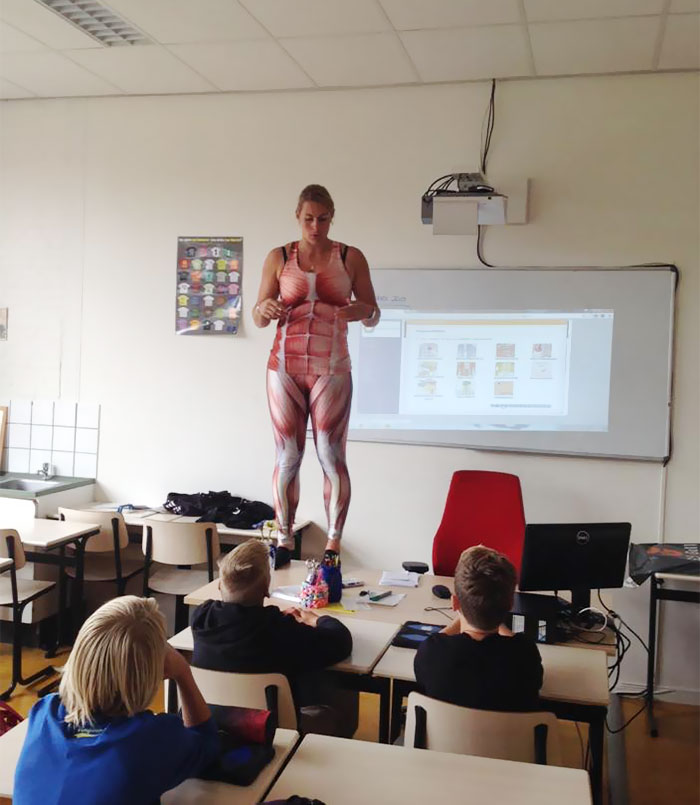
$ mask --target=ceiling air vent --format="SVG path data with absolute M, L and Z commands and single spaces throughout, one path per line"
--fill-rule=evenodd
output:
M 79 29 L 107 47 L 126 45 L 145 44 L 149 42 L 148 38 L 131 24 L 117 15 L 108 8 L 95 0 L 35 0 L 57 14 Z

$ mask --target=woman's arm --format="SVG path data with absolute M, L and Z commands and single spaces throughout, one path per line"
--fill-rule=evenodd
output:
M 352 279 L 352 289 L 355 301 L 342 308 L 338 312 L 338 317 L 343 318 L 348 321 L 356 321 L 361 320 L 365 326 L 375 326 L 380 318 L 380 314 L 371 280 L 368 263 L 361 250 L 349 246 L 346 258 L 347 269 Z
M 284 307 L 279 300 L 279 287 L 278 272 L 283 260 L 281 248 L 274 248 L 267 256 L 264 263 L 261 281 L 256 304 L 253 310 L 253 320 L 257 327 L 267 327 L 271 320 L 280 318 L 284 312 Z

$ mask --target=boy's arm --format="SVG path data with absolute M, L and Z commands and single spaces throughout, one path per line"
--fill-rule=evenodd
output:
M 302 610 L 303 619 L 297 619 L 294 610 L 282 618 L 282 628 L 281 641 L 286 651 L 286 662 L 291 673 L 306 671 L 319 670 L 334 664 L 347 657 L 352 651 L 352 635 L 345 625 L 335 618 L 328 616 L 315 617 L 315 613 Z

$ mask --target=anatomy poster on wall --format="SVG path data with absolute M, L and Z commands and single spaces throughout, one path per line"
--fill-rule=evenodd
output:
M 185 335 L 220 334 L 234 335 L 238 333 L 241 311 L 241 282 L 243 258 L 243 237 L 179 237 L 177 255 L 176 308 L 176 333 Z

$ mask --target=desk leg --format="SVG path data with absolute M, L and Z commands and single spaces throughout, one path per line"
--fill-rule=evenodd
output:
M 400 734 L 402 726 L 402 715 L 403 699 L 411 692 L 417 689 L 417 685 L 412 682 L 397 680 L 393 680 L 392 688 L 391 707 L 391 723 L 389 735 L 389 741 L 393 743 Z
M 601 805 L 602 801 L 603 762 L 604 752 L 604 741 L 605 721 L 607 710 L 606 708 L 595 708 L 595 715 L 591 716 L 589 724 L 589 737 L 591 756 L 590 778 L 594 805 Z
M 64 630 L 64 616 L 66 608 L 66 591 L 65 554 L 65 547 L 63 544 L 59 549 L 58 576 L 58 610 L 56 618 L 56 632 L 54 644 L 45 652 L 45 658 L 52 658 L 56 656 L 59 647 L 65 639 Z
M 654 704 L 655 663 L 657 628 L 657 616 L 658 582 L 653 572 L 650 577 L 649 629 L 648 638 L 648 652 L 646 694 L 648 727 L 651 737 L 658 737 L 658 730 L 653 710 Z
M 390 742 L 390 718 L 391 696 L 390 690 L 391 688 L 391 680 L 386 679 L 381 687 L 379 691 L 380 701 L 379 724 L 378 731 L 378 742 L 385 744 Z
M 83 605 L 84 554 L 86 536 L 76 541 L 75 557 L 76 563 L 76 570 L 71 604 L 72 614 L 71 633 L 70 637 L 72 642 L 77 634 L 81 625 L 81 617 Z

